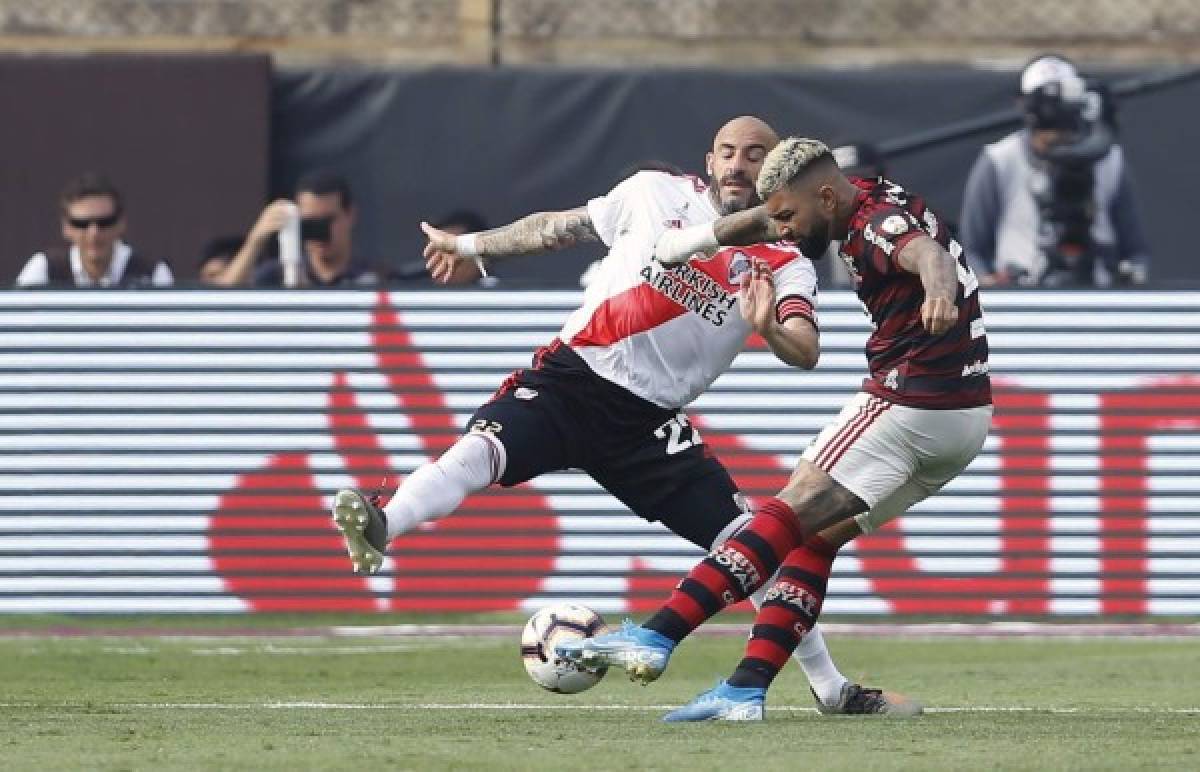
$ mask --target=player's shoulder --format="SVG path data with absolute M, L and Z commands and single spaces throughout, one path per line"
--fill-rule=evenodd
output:
M 627 191 L 643 191 L 652 194 L 663 192 L 699 194 L 707 191 L 707 184 L 696 176 L 655 169 L 644 169 L 636 172 L 623 180 L 618 184 L 617 189 L 623 189 Z
M 895 224 L 901 221 L 915 224 L 912 211 L 914 207 L 921 207 L 921 199 L 898 184 L 883 178 L 872 181 L 860 179 L 854 181 L 859 189 L 858 198 L 858 206 L 851 220 L 851 231 L 857 231 L 872 223 L 877 229 L 885 220 Z M 899 230 L 889 235 L 898 235 L 904 231 Z

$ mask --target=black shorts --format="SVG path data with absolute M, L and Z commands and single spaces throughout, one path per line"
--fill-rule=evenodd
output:
M 728 472 L 701 441 L 682 412 L 657 406 L 595 374 L 571 348 L 558 341 L 534 355 L 533 368 L 516 371 L 506 380 L 493 398 L 473 413 L 468 429 L 493 433 L 505 447 L 508 463 L 498 483 L 510 487 L 548 472 L 576 468 L 582 470 L 636 514 L 650 521 L 660 521 L 676 534 L 707 550 L 725 526 L 745 512 L 743 499 Z

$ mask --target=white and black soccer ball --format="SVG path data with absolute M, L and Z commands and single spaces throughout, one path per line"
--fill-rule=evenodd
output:
M 552 692 L 570 694 L 582 692 L 594 686 L 604 675 L 608 668 L 586 669 L 556 657 L 554 650 L 556 645 L 566 640 L 594 636 L 606 633 L 610 630 L 600 615 L 588 608 L 577 604 L 560 603 L 541 608 L 529 619 L 522 634 L 521 651 L 524 667 L 534 682 Z

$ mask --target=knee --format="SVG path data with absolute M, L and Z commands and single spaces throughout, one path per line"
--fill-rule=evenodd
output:
M 784 489 L 778 494 L 778 498 L 785 502 L 799 516 L 803 517 L 804 512 L 814 507 L 822 498 L 827 496 L 835 483 L 829 475 L 807 461 L 803 461 L 793 473 Z
M 858 497 L 838 483 L 827 473 L 806 461 L 802 461 L 779 496 L 796 514 L 797 518 L 806 532 L 811 533 L 839 525 L 868 508 Z M 839 530 L 835 534 L 842 544 L 857 535 L 850 526 L 854 525 L 851 520 L 845 532 Z

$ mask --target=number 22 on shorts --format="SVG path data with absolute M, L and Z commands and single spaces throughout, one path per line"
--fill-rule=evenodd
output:
M 476 420 L 471 427 L 471 431 L 487 433 L 495 435 L 501 432 L 503 427 L 500 423 L 481 418 Z
M 667 440 L 666 455 L 673 455 L 703 443 L 699 433 L 691 424 L 685 413 L 680 413 L 655 429 L 654 434 L 655 438 Z

